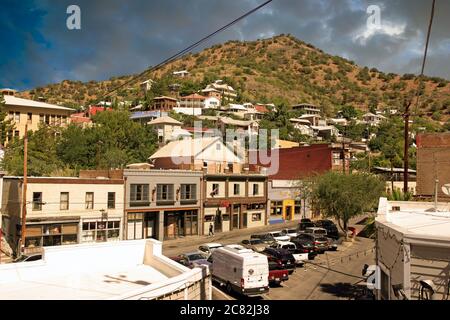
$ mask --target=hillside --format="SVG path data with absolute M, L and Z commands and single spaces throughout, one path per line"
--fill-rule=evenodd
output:
M 160 92 L 169 94 L 166 84 L 177 83 L 182 85 L 182 95 L 199 89 L 207 83 L 216 79 L 223 79 L 238 90 L 240 100 L 265 103 L 285 101 L 290 104 L 305 102 L 315 103 L 323 106 L 326 113 L 332 113 L 339 105 L 351 105 L 362 110 L 367 110 L 371 107 L 390 107 L 401 108 L 403 96 L 414 89 L 418 83 L 416 77 L 410 74 L 400 75 L 383 73 L 374 68 L 361 67 L 343 58 L 330 55 L 289 35 L 282 35 L 271 38 L 249 42 L 231 41 L 208 48 L 196 54 L 190 54 L 168 65 L 142 80 L 151 79 L 160 80 Z M 22 97 L 33 98 L 43 96 L 53 103 L 61 103 L 68 106 L 83 105 L 95 100 L 108 90 L 129 79 L 130 75 L 110 79 L 106 81 L 91 81 L 86 83 L 66 80 L 58 84 L 54 84 L 19 93 Z M 424 95 L 421 99 L 420 113 L 432 116 L 436 120 L 444 120 L 450 117 L 450 82 L 440 78 L 424 77 Z M 118 100 L 128 100 L 136 102 L 143 97 L 137 82 L 118 92 Z M 190 73 L 190 77 L 173 79 L 172 71 L 187 69 Z

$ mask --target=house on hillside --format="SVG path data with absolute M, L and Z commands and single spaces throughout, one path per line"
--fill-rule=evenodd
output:
M 165 116 L 154 119 L 146 124 L 154 128 L 157 133 L 158 139 L 159 144 L 165 144 L 172 140 L 176 139 L 180 136 L 190 136 L 189 132 L 184 134 L 181 131 L 181 127 L 182 123 L 168 116 Z
M 3 95 L 5 103 L 4 111 L 6 112 L 7 118 L 11 120 L 14 126 L 14 127 L 11 131 L 7 133 L 5 144 L 9 143 L 14 137 L 21 138 L 25 135 L 25 126 L 27 125 L 28 130 L 34 131 L 38 130 L 40 123 L 60 127 L 66 127 L 70 122 L 70 115 L 76 110 L 69 108 L 38 101 L 20 98 L 15 96 L 16 91 L 11 89 L 4 89 L 0 91 Z
M 383 121 L 387 120 L 387 118 L 385 116 L 377 114 L 374 114 L 370 112 L 369 112 L 367 113 L 366 113 L 362 116 L 363 122 L 371 126 L 377 126 Z
M 221 100 L 222 104 L 231 103 L 236 100 L 237 94 L 237 93 L 234 88 L 223 82 L 223 80 L 216 80 L 214 83 L 207 85 L 207 87 L 201 91 L 202 93 L 207 95 L 208 96 L 213 96 Z
M 170 111 L 179 106 L 178 100 L 176 98 L 164 96 L 159 96 L 161 97 L 155 97 L 150 107 L 150 110 L 155 111 L 155 110 L 162 111 L 166 111 L 166 112 Z
M 296 111 L 300 111 L 304 112 L 305 115 L 320 115 L 321 111 L 321 108 L 315 105 L 307 103 L 302 103 L 300 104 L 294 105 L 292 106 L 292 110 Z
M 221 102 L 220 99 L 214 96 L 207 96 L 209 97 L 205 97 L 204 104 L 204 108 L 207 109 L 217 109 L 221 106 Z

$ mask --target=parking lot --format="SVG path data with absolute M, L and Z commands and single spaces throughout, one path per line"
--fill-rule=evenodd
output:
M 373 240 L 357 237 L 351 242 L 340 242 L 337 251 L 330 251 L 317 255 L 315 259 L 306 263 L 303 267 L 297 268 L 295 272 L 289 276 L 289 280 L 285 281 L 279 286 L 270 288 L 269 292 L 258 297 L 248 298 L 238 294 L 227 294 L 224 289 L 216 285 L 213 291 L 213 299 L 243 299 L 258 300 L 262 299 L 285 300 L 309 300 L 342 299 L 346 300 L 354 298 L 360 293 L 363 287 L 359 282 L 362 282 L 361 271 L 364 264 L 374 264 L 375 259 L 374 244 Z M 197 241 L 188 241 L 184 246 L 181 241 L 175 245 L 167 244 L 164 250 L 164 255 L 171 256 L 185 252 L 195 251 L 198 247 Z M 211 242 L 219 242 L 225 244 L 239 243 L 244 239 L 248 238 L 250 233 L 238 233 L 218 235 L 212 239 L 199 240 L 200 243 Z M 265 231 L 277 230 L 276 226 L 268 226 Z M 282 227 L 291 227 L 296 224 L 292 225 Z

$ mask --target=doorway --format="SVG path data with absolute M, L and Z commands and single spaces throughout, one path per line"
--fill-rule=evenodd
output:
M 219 209 L 217 209 L 215 218 L 214 223 L 214 232 L 222 232 L 222 221 L 221 210 Z

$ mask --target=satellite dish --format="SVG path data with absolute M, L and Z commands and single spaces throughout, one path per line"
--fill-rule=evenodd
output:
M 448 184 L 444 184 L 441 189 L 442 189 L 442 191 L 445 195 L 450 196 L 450 183 Z

